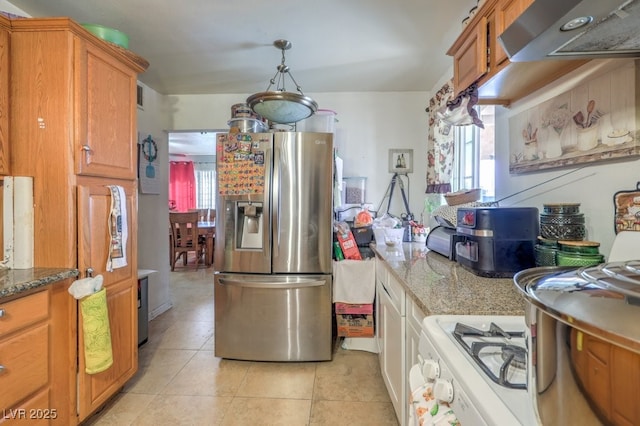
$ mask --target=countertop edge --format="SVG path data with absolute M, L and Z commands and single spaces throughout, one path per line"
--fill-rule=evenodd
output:
M 391 258 L 385 247 L 379 248 L 373 242 L 370 246 L 377 258 L 384 262 L 390 272 L 425 315 L 524 315 L 525 300 L 519 293 L 511 278 L 486 278 L 478 276 L 464 269 L 461 265 L 427 249 L 422 243 L 403 243 L 401 256 Z
M 79 276 L 79 272 L 77 269 L 59 268 L 31 268 L 29 269 L 8 269 L 0 270 L 0 300 L 17 297 L 23 293 L 27 293 L 30 291 L 62 280 Z

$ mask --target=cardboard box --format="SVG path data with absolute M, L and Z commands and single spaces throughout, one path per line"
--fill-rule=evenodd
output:
M 351 337 L 374 337 L 374 319 L 372 314 L 337 314 L 336 316 L 338 336 Z
M 336 314 L 373 314 L 373 304 L 351 304 L 336 302 L 335 305 L 335 310 Z

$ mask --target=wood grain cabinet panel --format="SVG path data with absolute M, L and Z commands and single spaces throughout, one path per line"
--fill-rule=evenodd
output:
M 605 416 L 610 418 L 610 403 L 611 393 L 610 384 L 611 380 L 610 373 L 610 365 L 609 354 L 611 346 L 607 343 L 594 338 L 585 334 L 584 342 L 586 353 L 586 387 L 589 389 L 591 398 Z
M 137 270 L 132 263 L 107 273 L 105 261 L 108 255 L 108 245 L 103 242 L 109 241 L 109 230 L 104 225 L 108 220 L 111 209 L 111 195 L 102 179 L 83 180 L 78 190 L 79 244 L 79 266 L 81 270 L 93 269 L 95 275 L 101 274 L 104 278 L 104 286 L 106 287 L 114 365 L 104 372 L 92 375 L 85 373 L 85 363 L 83 353 L 84 337 L 79 324 L 79 367 L 80 421 L 98 408 L 123 386 L 137 371 Z M 118 183 L 125 188 L 127 212 L 135 212 L 137 189 L 135 182 L 126 181 Z M 135 218 L 128 214 L 128 234 L 134 236 L 137 232 Z M 126 248 L 128 255 L 133 249 L 132 240 L 128 238 Z M 136 285 L 132 286 L 131 281 L 135 281 Z M 79 320 L 81 325 L 81 313 Z
M 498 104 L 507 105 L 514 101 L 522 98 L 552 82 L 567 73 L 586 63 L 588 60 L 550 60 L 521 63 L 511 63 L 497 37 L 532 4 L 534 0 L 486 0 L 447 52 L 453 59 L 454 69 L 453 82 L 456 95 L 474 83 L 478 83 L 480 104 Z
M 135 179 L 137 175 L 136 168 L 137 161 L 136 140 L 136 99 L 130 95 L 136 91 L 137 83 L 137 74 L 114 58 L 81 39 L 76 39 L 75 61 L 78 72 L 76 76 L 77 87 L 82 88 L 76 94 L 76 110 L 83 112 L 76 117 L 76 125 L 79 130 L 75 146 L 77 174 L 84 175 L 115 177 L 126 179 Z
M 495 61 L 496 66 L 500 66 L 508 60 L 508 56 L 497 39 L 498 36 L 511 24 L 532 4 L 534 0 L 502 0 L 497 3 L 495 13 L 495 38 L 496 40 L 494 49 Z
M 50 383 L 49 356 L 50 352 L 49 295 L 48 289 L 7 303 L 0 303 L 0 309 L 2 313 L 0 317 L 0 380 L 0 409 L 6 413 L 17 409 L 23 405 L 23 401 L 31 397 L 37 392 L 47 391 Z M 29 317 L 32 308 L 37 317 L 33 319 Z M 48 405 L 41 408 L 49 408 Z
M 453 57 L 454 65 L 454 72 L 453 83 L 455 91 L 459 92 L 465 89 L 479 79 L 488 72 L 487 41 L 487 28 L 488 21 L 486 17 L 482 17 L 465 39 L 458 45 L 452 48 L 449 52 Z
M 10 38 L 9 27 L 9 21 L 0 15 L 0 175 L 10 175 L 9 142 L 9 77 L 10 73 L 9 68 L 9 42 Z
M 83 339 L 77 302 L 63 291 L 55 291 L 53 315 L 56 319 L 55 367 L 55 392 L 51 392 L 52 402 L 60 406 L 59 424 L 74 424 L 84 420 L 115 394 L 137 371 L 137 248 L 136 97 L 137 75 L 145 69 L 135 57 L 99 39 L 69 18 L 12 19 L 11 30 L 11 105 L 12 153 L 11 160 L 12 174 L 34 176 L 34 264 L 39 267 L 64 267 L 80 269 L 82 279 L 91 268 L 94 275 L 102 274 L 107 292 L 114 361 L 113 366 L 103 373 L 90 376 L 84 373 Z M 119 185 L 125 189 L 128 225 L 127 266 L 107 273 L 106 266 L 110 236 L 109 217 L 112 197 L 106 185 Z M 66 321 L 66 330 L 58 325 Z
M 630 426 L 640 424 L 640 405 L 637 401 L 640 390 L 640 355 L 631 351 L 611 344 L 594 336 L 588 335 L 572 329 L 571 334 L 571 356 L 576 375 L 589 399 L 598 413 L 611 424 L 616 425 Z
M 611 376 L 611 418 L 615 424 L 632 426 L 640 424 L 640 404 L 637 402 L 640 394 L 640 355 L 631 352 L 614 346 L 611 350 L 611 363 L 612 367 Z

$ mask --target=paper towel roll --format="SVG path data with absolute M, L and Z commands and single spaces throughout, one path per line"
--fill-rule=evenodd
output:
M 14 185 L 14 195 L 13 199 L 14 217 L 13 236 L 14 234 L 13 269 L 26 269 L 33 268 L 34 264 L 34 216 L 33 193 L 33 177 L 13 177 Z

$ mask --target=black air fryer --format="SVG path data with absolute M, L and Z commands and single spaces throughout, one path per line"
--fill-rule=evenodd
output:
M 457 213 L 457 226 L 456 231 L 461 239 L 456 245 L 456 258 L 458 263 L 475 274 L 484 277 L 502 278 L 513 277 L 515 273 L 535 266 L 534 253 L 534 248 L 539 232 L 539 216 L 538 209 L 534 207 L 477 207 L 475 208 L 458 208 Z

